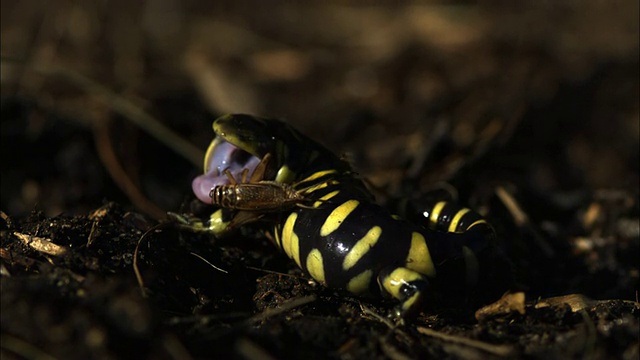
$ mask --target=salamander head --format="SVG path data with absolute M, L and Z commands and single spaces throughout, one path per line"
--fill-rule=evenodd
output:
M 264 144 L 264 140 L 260 141 L 260 137 L 264 137 L 265 132 L 260 130 L 265 127 L 264 121 L 247 115 L 226 115 L 214 121 L 213 128 L 215 135 L 207 150 L 204 160 L 204 173 L 193 180 L 192 185 L 193 192 L 200 201 L 211 204 L 210 191 L 216 186 L 230 184 L 228 177 L 223 172 L 228 169 L 235 178 L 239 179 L 243 170 L 248 169 L 251 174 L 267 151 L 267 147 L 259 145 Z
M 222 116 L 214 121 L 213 126 L 215 136 L 206 153 L 204 161 L 204 174 L 197 177 L 192 181 L 192 188 L 198 199 L 206 203 L 212 203 L 208 193 L 216 186 L 230 184 L 229 179 L 223 172 L 228 169 L 235 178 L 239 179 L 243 170 L 247 169 L 251 175 L 262 158 L 269 152 L 272 156 L 262 179 L 286 183 L 292 182 L 297 175 L 298 170 L 308 168 L 309 153 L 320 151 L 326 151 L 321 146 L 305 137 L 287 124 L 278 120 L 261 118 L 240 114 Z

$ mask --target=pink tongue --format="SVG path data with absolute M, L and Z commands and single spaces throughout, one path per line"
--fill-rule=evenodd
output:
M 211 199 L 209 196 L 210 191 L 216 186 L 230 184 L 230 179 L 222 172 L 228 168 L 238 183 L 241 181 L 241 175 L 244 168 L 249 169 L 249 176 L 260 161 L 257 157 L 253 157 L 246 163 L 242 165 L 234 163 L 230 163 L 225 159 L 221 160 L 217 163 L 210 162 L 209 167 L 209 172 L 195 178 L 192 183 L 192 189 L 197 198 L 204 203 L 211 204 Z
M 212 199 L 209 196 L 210 191 L 216 186 L 221 184 L 222 179 L 219 177 L 213 178 L 205 174 L 206 175 L 201 175 L 195 178 L 192 183 L 192 189 L 197 198 L 201 201 L 205 203 L 210 204 Z

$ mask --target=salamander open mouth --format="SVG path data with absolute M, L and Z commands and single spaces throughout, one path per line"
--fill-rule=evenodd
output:
M 228 178 L 223 172 L 228 169 L 235 178 L 240 182 L 242 170 L 249 169 L 249 175 L 252 174 L 256 167 L 260 162 L 259 158 L 247 152 L 228 142 L 218 135 L 211 144 L 205 157 L 205 161 L 204 174 L 197 177 L 193 180 L 192 185 L 193 192 L 200 201 L 209 204 L 211 203 L 210 192 L 215 186 L 231 184 Z

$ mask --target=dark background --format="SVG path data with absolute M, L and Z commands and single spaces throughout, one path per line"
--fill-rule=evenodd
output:
M 513 345 L 512 355 L 537 358 L 575 356 L 638 358 L 638 286 L 640 119 L 638 2 L 632 1 L 465 2 L 299 3 L 260 2 L 136 1 L 86 2 L 2 1 L 1 6 L 1 89 L 2 335 L 2 356 L 130 357 L 129 348 L 148 357 L 202 358 L 231 355 L 244 358 L 275 357 L 486 357 L 490 353 L 420 335 L 420 326 L 496 344 Z M 361 314 L 359 299 L 315 288 L 261 237 L 243 234 L 222 245 L 202 235 L 189 235 L 168 227 L 146 246 L 145 276 L 152 295 L 141 297 L 131 261 L 142 234 L 170 212 L 207 211 L 191 203 L 190 180 L 199 173 L 204 150 L 212 138 L 211 121 L 225 113 L 243 113 L 282 118 L 345 158 L 368 180 L 380 202 L 452 185 L 460 202 L 480 211 L 492 221 L 528 301 L 526 315 L 506 315 L 493 322 L 475 322 L 472 314 L 428 309 L 411 325 L 395 331 Z M 535 299 L 577 293 L 589 297 L 580 312 L 561 306 L 552 310 L 534 309 Z M 73 250 L 63 258 L 45 254 L 19 240 L 15 233 L 41 237 Z M 317 300 L 284 315 L 257 320 L 250 317 L 309 293 Z M 236 269 L 227 277 L 192 257 L 191 252 Z M 497 189 L 505 189 L 518 203 L 526 221 L 509 210 Z M 154 136 L 165 126 L 187 142 Z M 370 305 L 385 313 L 390 306 L 374 302 Z M 257 271 L 260 267 L 277 271 L 281 276 Z

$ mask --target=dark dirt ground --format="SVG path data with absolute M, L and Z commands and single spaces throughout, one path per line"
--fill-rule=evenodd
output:
M 172 358 L 318 358 L 418 358 L 637 359 L 640 355 L 639 339 L 640 179 L 639 33 L 638 2 L 533 2 L 508 5 L 497 2 L 419 3 L 355 6 L 322 2 L 275 7 L 247 2 L 219 2 L 215 5 L 179 1 L 85 3 L 2 1 L 0 271 L 1 275 L 1 359 Z M 211 121 L 220 114 L 240 112 L 285 118 L 302 131 L 348 159 L 371 184 L 381 202 L 444 187 L 455 190 L 458 201 L 483 213 L 496 228 L 499 244 L 512 262 L 518 285 L 508 290 L 526 295 L 476 320 L 477 306 L 458 306 L 443 301 L 427 306 L 417 318 L 397 328 L 383 318 L 394 304 L 374 298 L 358 298 L 315 285 L 264 238 L 249 229 L 219 240 L 181 230 L 166 218 L 166 212 L 206 214 L 207 206 L 195 204 L 189 181 L 200 172 L 202 155 L 212 136 Z M 163 124 L 187 142 L 161 136 Z

